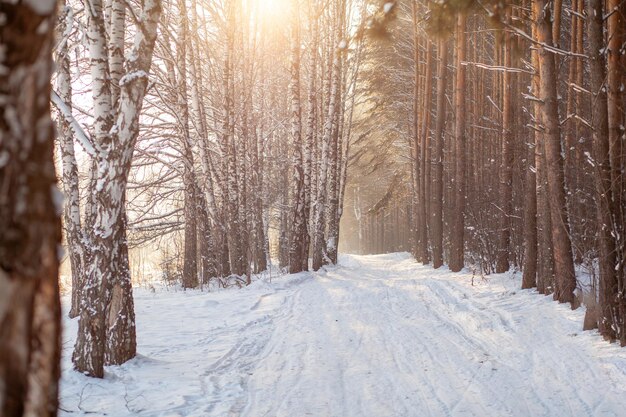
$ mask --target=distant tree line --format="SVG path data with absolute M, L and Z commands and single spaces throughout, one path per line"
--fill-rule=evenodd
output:
M 355 146 L 356 172 L 365 173 L 375 165 L 385 187 L 396 186 L 391 178 L 401 174 L 411 189 L 383 203 L 387 210 L 403 209 L 409 200 L 413 209 L 396 218 L 401 225 L 410 222 L 413 232 L 412 251 L 418 260 L 438 268 L 445 262 L 455 272 L 467 265 L 479 266 L 484 273 L 505 272 L 512 266 L 523 271 L 523 288 L 536 287 L 541 294 L 553 294 L 556 300 L 578 306 L 584 289 L 587 308 L 586 327 L 598 327 L 605 338 L 626 344 L 626 209 L 625 148 L 626 85 L 626 4 L 618 1 L 574 0 L 570 2 L 540 0 L 516 2 L 472 1 L 393 1 L 394 16 L 386 21 L 384 39 L 367 42 L 363 79 L 367 81 L 359 95 L 366 104 L 363 116 L 355 122 L 355 130 L 371 137 Z M 359 226 L 366 235 L 379 239 L 380 201 L 370 199 L 368 204 L 361 203 Z M 592 272 L 591 288 L 580 288 L 575 271 L 583 267 Z M 396 245 L 364 244 L 371 253 L 396 249 Z M 371 133 L 372 123 L 387 126 L 386 138 Z M 358 199 L 349 191 L 347 205 L 353 207 Z M 351 179 L 363 194 L 364 183 Z M 380 146 L 393 152 L 380 152 Z

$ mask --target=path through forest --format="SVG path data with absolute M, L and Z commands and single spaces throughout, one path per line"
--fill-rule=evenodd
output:
M 517 291 L 518 280 L 507 275 L 494 276 L 486 280 L 466 274 L 454 274 L 420 266 L 406 254 L 368 256 L 343 256 L 339 266 L 315 273 L 260 280 L 245 289 L 212 293 L 137 290 L 136 295 L 139 357 L 119 367 L 108 367 L 105 379 L 97 382 L 68 369 L 77 322 L 67 320 L 64 346 L 61 415 L 158 416 L 285 416 L 354 417 L 454 416 L 620 416 L 626 408 L 626 351 L 603 341 L 595 332 L 581 332 L 583 310 L 573 311 L 531 291 Z

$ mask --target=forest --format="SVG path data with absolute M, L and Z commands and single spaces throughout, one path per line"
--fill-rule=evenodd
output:
M 282 415 L 357 416 L 490 415 L 618 415 L 626 404 L 616 393 L 626 374 L 626 286 L 626 0 L 4 0 L 0 2 L 0 300 L 0 416 L 141 415 Z M 486 400 L 477 406 L 454 389 L 440 398 L 439 390 L 449 380 L 430 379 L 432 405 L 361 403 L 379 395 L 349 391 L 329 373 L 306 374 L 329 361 L 349 375 L 351 360 L 368 369 L 380 358 L 393 358 L 394 367 L 371 370 L 396 380 L 425 371 L 411 366 L 428 355 L 433 367 L 460 368 L 460 380 L 492 388 L 489 395 L 504 396 L 498 385 L 531 383 L 522 365 L 498 383 L 446 355 L 447 341 L 499 360 L 491 369 L 514 360 L 492 340 L 515 340 L 522 352 L 533 337 L 542 342 L 539 355 L 561 349 L 566 360 L 581 362 L 598 382 L 597 391 L 585 394 L 582 386 L 595 383 L 553 370 L 570 383 L 569 409 L 557 407 L 540 388 L 518 408 Z M 184 404 L 147 411 L 167 393 L 136 408 L 133 402 L 151 388 L 142 386 L 132 400 L 114 381 L 130 381 L 162 359 L 153 344 L 184 337 L 215 341 L 214 347 L 179 347 L 177 360 L 188 365 L 204 354 L 215 362 L 197 364 L 202 390 L 192 404 L 183 390 Z M 117 399 L 103 395 L 91 409 L 85 390 L 101 379 Z M 389 350 L 378 342 L 422 345 L 414 331 L 441 349 Z M 287 347 L 279 357 L 304 359 L 295 382 L 286 364 L 266 362 Z M 357 339 L 378 354 L 341 356 Z M 311 360 L 309 348 L 320 343 L 326 354 Z M 257 370 L 274 383 L 272 390 L 255 379 Z M 326 380 L 340 385 L 324 394 L 317 390 Z M 528 401 L 548 404 L 540 411 L 530 408 Z M 317 339 L 297 333 L 308 326 Z M 116 400 L 126 404 L 121 410 L 108 409 Z M 357 387 L 371 373 L 355 377 Z M 516 300 L 504 307 L 498 297 Z M 424 385 L 420 378 L 402 383 Z

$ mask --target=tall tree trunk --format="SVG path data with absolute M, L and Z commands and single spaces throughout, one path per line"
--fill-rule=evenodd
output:
M 89 49 L 94 111 L 93 139 L 97 146 L 97 153 L 92 170 L 92 185 L 97 193 L 91 193 L 89 205 L 92 209 L 87 215 L 87 224 L 92 228 L 99 227 L 101 233 L 89 232 L 90 258 L 85 260 L 85 269 L 86 277 L 80 313 L 79 328 L 73 358 L 76 369 L 91 376 L 102 377 L 105 357 L 106 335 L 105 313 L 109 303 L 113 276 L 112 263 L 109 258 L 113 251 L 111 239 L 113 226 L 118 227 L 121 220 L 121 211 L 119 190 L 115 190 L 115 196 L 104 192 L 112 193 L 110 187 L 112 182 L 102 176 L 109 174 L 110 163 L 105 152 L 113 147 L 110 132 L 113 126 L 113 116 L 111 98 L 111 87 L 109 82 L 108 53 L 102 0 L 90 0 L 87 8 L 87 26 L 86 37 Z M 110 224 L 102 224 L 102 214 L 106 211 L 111 215 L 108 220 Z M 118 199 L 116 207 L 111 211 L 112 198 Z M 102 233 L 106 233 L 107 241 L 103 242 Z M 115 255 L 119 255 L 119 250 L 115 250 Z
M 619 332 L 621 345 L 626 347 L 626 210 L 625 206 L 626 200 L 626 129 L 626 94 L 624 90 L 626 83 L 626 35 L 626 4 L 617 0 L 607 0 L 607 11 L 609 15 L 607 20 L 608 32 L 607 86 L 608 102 L 608 132 L 611 167 L 611 179 L 615 210 L 613 218 L 614 222 L 614 232 L 617 237 L 616 242 L 617 265 L 615 266 L 616 276 L 618 283 L 618 294 Z
M 68 38 L 72 28 L 73 12 L 70 7 L 64 6 L 58 28 L 58 36 L 61 41 L 57 48 L 57 89 L 59 97 L 66 109 L 59 109 L 58 128 L 62 167 L 62 182 L 65 199 L 64 210 L 64 226 L 71 269 L 72 279 L 71 306 L 69 313 L 70 318 L 77 317 L 80 309 L 81 287 L 84 281 L 84 273 L 83 258 L 85 249 L 82 236 L 78 168 L 74 148 L 74 135 L 71 118 L 72 104 L 72 94 Z
M 0 408 L 0 415 L 7 417 L 35 416 L 50 417 L 57 415 L 58 399 L 58 381 L 60 374 L 61 331 L 57 249 L 61 241 L 61 223 L 53 153 L 54 131 L 48 98 L 51 94 L 50 81 L 53 68 L 52 51 L 54 42 L 55 2 L 49 0 L 37 2 L 3 3 L 0 7 L 4 20 L 0 25 L 0 42 L 3 70 L 0 76 L 0 110 L 3 116 L 0 122 L 0 154 L 4 156 L 0 169 L 0 286 Z
M 548 294 L 553 291 L 554 269 L 553 251 L 550 214 L 547 186 L 545 151 L 545 143 L 541 129 L 543 125 L 540 100 L 536 99 L 533 104 L 534 109 L 534 125 L 535 131 L 534 136 L 535 142 L 534 161 L 536 172 L 537 230 L 537 253 L 542 255 L 538 258 L 536 279 L 538 292 L 542 294 Z M 532 49 L 531 56 L 534 73 L 531 78 L 531 90 L 534 97 L 540 97 L 540 68 L 539 55 L 537 49 Z M 537 23 L 532 24 L 533 38 L 537 39 Z
M 532 288 L 537 286 L 537 242 L 538 238 L 537 227 L 537 196 L 536 187 L 537 187 L 535 162 L 536 146 L 535 134 L 531 132 L 532 138 L 532 142 L 527 144 L 527 165 L 525 168 L 524 209 L 523 207 L 524 219 L 524 258 L 522 284 L 522 289 Z
M 183 161 L 184 213 L 185 224 L 184 229 L 184 253 L 182 283 L 183 288 L 194 288 L 198 286 L 197 249 L 197 199 L 195 195 L 195 186 L 196 182 L 194 170 L 194 164 L 189 126 L 189 114 L 187 88 L 187 61 L 188 23 L 186 0 L 178 0 L 178 7 L 179 15 L 176 55 L 176 67 L 178 71 L 176 81 L 176 92 L 178 113 L 177 117 L 179 124 Z
M 126 223 L 124 207 L 126 187 L 135 143 L 139 132 L 139 118 L 147 85 L 152 56 L 161 9 L 160 0 L 145 0 L 140 18 L 144 28 L 136 33 L 131 59 L 126 62 L 127 74 L 120 79 L 120 96 L 114 119 L 112 115 L 106 44 L 101 0 L 92 0 L 87 8 L 89 15 L 87 36 L 90 48 L 95 115 L 94 130 L 94 139 L 97 144 L 96 171 L 91 192 L 93 201 L 88 224 L 93 226 L 90 235 L 92 251 L 86 270 L 86 282 L 80 316 L 78 334 L 72 359 L 76 370 L 91 376 L 100 377 L 104 375 L 104 363 L 119 364 L 135 356 L 136 348 L 134 314 L 125 227 Z
M 507 29 L 504 33 L 505 40 L 503 65 L 506 69 L 502 74 L 503 111 L 502 116 L 502 153 L 500 171 L 500 190 L 499 190 L 501 214 L 500 232 L 498 246 L 498 254 L 496 264 L 496 273 L 502 273 L 508 271 L 509 267 L 510 250 L 511 242 L 511 219 L 513 208 L 512 194 L 513 186 L 513 141 L 514 133 L 512 129 L 512 83 L 514 82 L 512 73 L 508 70 L 511 66 L 512 45 L 510 32 Z M 507 10 L 507 15 L 506 20 L 510 23 L 510 10 Z
M 224 97 L 223 97 L 224 107 L 223 111 L 222 140 L 224 164 L 223 181 L 225 213 L 226 213 L 228 250 L 230 257 L 230 269 L 232 273 L 240 276 L 246 274 L 246 255 L 242 246 L 240 210 L 239 204 L 240 200 L 239 175 L 235 131 L 234 100 L 235 96 L 234 75 L 234 55 L 237 6 L 235 0 L 229 0 L 227 6 L 227 29 L 228 33 L 226 43 L 223 78 Z
M 430 114 L 432 98 L 432 67 L 433 45 L 430 40 L 426 40 L 427 44 L 426 49 L 425 77 L 424 96 L 422 104 L 422 122 L 420 136 L 420 166 L 421 176 L 420 180 L 421 184 L 419 188 L 420 194 L 417 218 L 419 222 L 418 227 L 419 238 L 418 259 L 424 264 L 429 263 L 428 242 L 428 232 L 429 218 L 428 201 L 430 198 L 429 189 L 431 168 L 430 155 L 430 135 L 429 131 L 430 125 Z
M 196 175 L 196 187 L 195 191 L 197 222 L 197 238 L 199 275 L 203 284 L 207 284 L 210 279 L 219 275 L 217 245 L 216 237 L 218 233 L 214 230 L 223 226 L 218 220 L 218 210 L 216 206 L 214 184 L 211 168 L 211 162 L 206 148 L 208 139 L 206 115 L 203 92 L 203 77 L 200 68 L 200 62 L 196 53 L 199 48 L 197 36 L 189 36 L 187 46 L 189 58 L 189 72 L 191 92 L 191 104 L 193 125 L 197 135 L 195 142 L 200 156 L 200 164 L 204 180 L 200 180 Z M 197 34 L 199 30 L 196 1 L 192 0 L 190 12 L 192 33 Z
M 612 183 L 614 179 L 612 174 L 606 86 L 605 87 L 606 63 L 603 50 L 605 46 L 603 37 L 604 23 L 604 9 L 602 0 L 587 0 L 587 25 L 589 48 L 587 52 L 590 59 L 590 88 L 592 95 L 592 139 L 596 171 L 594 176 L 596 184 L 596 201 L 598 226 L 599 264 L 600 275 L 599 280 L 599 314 L 598 328 L 603 336 L 612 341 L 618 337 L 619 325 L 618 286 L 616 271 L 616 248 L 613 236 L 614 230 L 614 203 Z
M 443 265 L 443 160 L 444 138 L 444 130 L 446 119 L 446 105 L 445 105 L 447 65 L 447 39 L 439 39 L 438 54 L 439 60 L 438 67 L 437 90 L 437 117 L 435 127 L 435 137 L 436 141 L 435 145 L 433 158 L 434 168 L 433 187 L 432 204 L 432 227 L 433 267 L 436 269 Z
M 308 105 L 308 110 L 306 128 L 306 135 L 304 139 L 304 186 L 305 190 L 304 211 L 306 215 L 307 229 L 306 240 L 303 247 L 303 270 L 308 270 L 308 265 L 311 237 L 309 230 L 310 226 L 311 208 L 311 200 L 313 195 L 313 156 L 315 148 L 317 121 L 317 100 L 316 83 L 318 71 L 317 67 L 318 61 L 319 31 L 319 24 L 316 16 L 310 16 L 312 23 L 312 30 L 311 34 L 312 42 L 310 50 L 309 66 Z M 314 7 L 312 15 L 316 12 Z
M 576 196 L 580 195 L 578 177 L 579 177 L 576 157 L 578 145 L 577 131 L 576 127 L 577 123 L 575 116 L 579 110 L 577 97 L 576 84 L 579 57 L 573 56 L 569 58 L 568 73 L 568 79 L 566 111 L 566 121 L 564 125 L 564 160 L 565 182 L 568 199 L 568 207 L 570 215 L 572 236 L 578 236 L 582 233 L 581 226 L 581 205 Z M 580 17 L 572 13 L 570 29 L 570 50 L 575 53 L 579 54 L 583 52 L 577 49 L 579 34 L 578 35 Z M 579 243 L 578 247 L 574 244 L 574 258 L 577 263 L 582 260 L 583 252 L 582 248 Z M 572 10 L 580 14 L 579 8 L 579 0 L 572 0 Z
M 464 241 L 466 186 L 466 146 L 465 127 L 466 113 L 465 96 L 466 84 L 465 79 L 466 67 L 463 63 L 466 59 L 466 24 L 467 16 L 465 11 L 459 13 L 457 20 L 456 70 L 455 101 L 455 159 L 456 163 L 454 176 L 456 188 L 454 198 L 455 202 L 450 240 L 450 258 L 449 265 L 452 272 L 459 272 L 464 266 Z
M 554 54 L 542 47 L 539 51 L 540 71 L 541 111 L 544 130 L 543 139 L 545 147 L 546 169 L 552 231 L 552 239 L 554 247 L 555 299 L 562 303 L 569 302 L 574 309 L 577 303 L 574 294 L 576 283 L 569 231 L 569 221 L 566 206 L 563 166 L 556 85 L 557 81 Z M 550 10 L 545 0 L 538 0 L 533 3 L 534 16 L 537 23 L 537 40 L 543 45 L 552 45 L 552 28 Z
M 419 209 L 421 193 L 421 177 L 423 174 L 420 170 L 421 166 L 420 135 L 419 123 L 421 119 L 421 106 L 420 99 L 423 95 L 422 86 L 420 75 L 420 44 L 419 29 L 418 6 L 417 2 L 412 2 L 413 52 L 413 82 L 412 119 L 412 123 L 409 130 L 411 138 L 410 141 L 411 177 L 412 183 L 412 210 L 415 218 L 412 223 L 412 229 L 414 237 L 414 241 L 413 252 L 416 259 L 419 259 L 420 238 L 421 236 L 419 228 L 421 222 L 419 218 L 421 214 Z
M 337 3 L 337 28 L 339 43 L 336 53 L 337 55 L 337 64 L 333 71 L 338 83 L 335 111 L 333 117 L 329 159 L 328 200 L 327 213 L 328 229 L 327 245 L 326 243 L 328 261 L 334 264 L 337 263 L 338 255 L 339 233 L 340 209 L 339 211 L 340 186 L 343 131 L 344 101 L 343 93 L 345 80 L 343 66 L 344 49 L 348 46 L 341 46 L 347 42 L 344 38 L 344 25 L 346 4 L 346 0 L 342 0 Z
M 327 196 L 328 176 L 331 162 L 330 153 L 332 144 L 333 134 L 337 120 L 336 115 L 339 110 L 339 99 L 341 83 L 340 68 L 340 51 L 336 49 L 336 43 L 332 48 L 333 59 L 330 74 L 330 83 L 329 102 L 325 119 L 321 148 L 320 161 L 318 175 L 319 179 L 317 189 L 317 194 L 315 202 L 315 206 L 316 213 L 313 226 L 313 270 L 319 270 L 328 260 L 326 249 L 325 235 Z M 337 43 L 337 35 L 332 39 Z
M 304 247 L 308 241 L 308 216 L 305 205 L 306 196 L 305 183 L 305 170 L 303 154 L 302 131 L 302 110 L 300 98 L 300 45 L 299 22 L 299 8 L 296 1 L 292 6 L 291 37 L 291 77 L 289 90 L 291 102 L 291 139 L 293 146 L 294 189 L 293 196 L 293 216 L 291 238 L 289 253 L 289 273 L 301 272 L 305 266 L 305 259 L 308 255 L 308 247 Z
M 540 277 L 538 273 L 540 271 L 538 257 L 539 227 L 538 186 L 542 180 L 539 174 L 540 157 L 538 147 L 541 138 L 538 131 L 540 123 L 535 119 L 535 125 L 530 133 L 531 137 L 526 146 L 527 161 L 525 169 L 524 208 L 523 206 L 524 218 L 524 259 L 522 283 L 522 288 L 525 289 L 536 287 L 540 291 L 539 284 Z M 537 53 L 535 49 L 531 53 L 531 63 L 534 67 L 535 73 L 530 76 L 530 90 L 532 94 L 536 96 L 538 92 L 538 81 L 537 79 L 539 70 L 537 60 Z M 538 107 L 537 103 L 534 103 L 535 111 L 535 118 L 539 117 Z M 550 256 L 551 260 L 551 254 L 541 253 L 544 258 Z

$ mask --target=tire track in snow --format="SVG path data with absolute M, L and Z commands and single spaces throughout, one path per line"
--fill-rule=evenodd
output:
M 254 410 L 264 410 L 260 415 L 277 416 L 304 415 L 327 416 L 402 416 L 509 415 L 514 416 L 595 415 L 604 401 L 603 395 L 598 395 L 594 407 L 578 396 L 585 387 L 567 366 L 560 365 L 558 346 L 554 344 L 545 352 L 536 353 L 532 338 L 525 340 L 531 332 L 525 318 L 516 316 L 518 306 L 505 306 L 509 297 L 501 298 L 473 292 L 472 288 L 455 282 L 454 278 L 463 276 L 441 273 L 392 256 L 388 257 L 351 257 L 348 266 L 330 269 L 299 289 L 297 313 L 286 318 L 279 332 L 284 335 L 280 344 L 267 344 L 274 352 L 274 361 L 260 364 L 262 373 L 294 355 L 301 358 L 291 375 L 279 374 L 264 388 L 260 382 L 256 388 L 262 392 L 246 410 L 248 416 L 255 416 Z M 308 347 L 326 343 L 324 354 L 335 353 L 335 372 L 313 372 L 324 356 L 301 351 L 302 343 Z M 584 356 L 588 352 L 578 352 L 573 355 L 582 363 L 578 367 L 596 379 Z M 290 344 L 288 335 L 304 328 L 309 336 Z M 277 391 L 286 398 L 276 406 L 264 398 Z M 559 374 L 568 378 L 558 390 L 547 385 Z M 315 321 L 326 314 L 337 319 L 343 337 L 332 331 L 335 325 L 330 319 Z M 336 391 L 327 396 L 319 384 L 335 386 Z M 543 308 L 555 315 L 553 303 Z M 301 400 L 298 404 L 291 400 L 293 394 Z
M 75 410 L 77 403 L 90 412 L 108 403 L 107 415 L 142 416 L 350 417 L 507 416 L 516 417 L 621 416 L 626 408 L 626 352 L 608 344 L 592 333 L 580 333 L 582 315 L 528 291 L 507 291 L 503 277 L 470 286 L 470 274 L 455 274 L 418 265 L 405 254 L 342 258 L 342 265 L 312 274 L 302 274 L 268 283 L 260 281 L 240 291 L 205 294 L 198 293 L 142 295 L 137 296 L 139 349 L 143 356 L 122 366 L 111 368 L 98 389 L 91 389 L 91 380 L 65 371 L 61 397 L 65 408 Z

